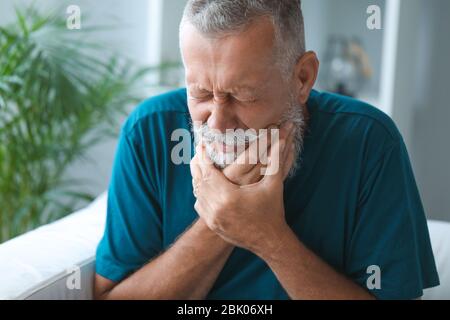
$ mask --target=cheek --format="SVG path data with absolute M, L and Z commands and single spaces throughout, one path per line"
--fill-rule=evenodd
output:
M 270 104 L 260 104 L 254 107 L 241 110 L 240 115 L 240 120 L 244 123 L 246 127 L 256 129 L 266 128 L 271 125 L 278 123 L 283 113 L 284 108 L 280 105 Z
M 201 104 L 193 102 L 188 102 L 188 107 L 191 118 L 194 122 L 198 121 L 202 123 L 206 122 L 210 114 L 207 107 L 203 106 L 202 108 Z

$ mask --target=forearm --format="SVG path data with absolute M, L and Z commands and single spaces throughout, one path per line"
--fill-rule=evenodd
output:
M 275 274 L 285 290 L 292 299 L 324 299 L 336 300 L 343 299 L 347 300 L 360 299 L 374 299 L 374 297 L 366 290 L 336 271 L 319 257 L 300 242 L 294 232 L 289 228 L 280 237 L 270 244 L 268 250 L 262 250 L 260 254 Z
M 210 230 L 201 219 L 195 222 L 169 249 L 116 286 L 103 297 L 107 299 L 204 299 L 210 290 L 232 251 L 233 247 Z

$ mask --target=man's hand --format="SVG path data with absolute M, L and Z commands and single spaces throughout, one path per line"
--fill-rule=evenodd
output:
M 259 182 L 263 177 L 262 170 L 267 167 L 267 158 L 271 141 L 271 130 L 279 128 L 274 125 L 272 125 L 267 128 L 267 132 L 261 136 L 255 141 L 243 152 L 239 156 L 234 163 L 228 166 L 222 171 L 225 177 L 231 182 L 240 186 L 245 186 Z M 260 146 L 266 146 L 265 150 L 259 150 Z
M 269 162 L 267 170 L 271 175 L 266 174 L 259 182 L 243 186 L 236 185 L 228 180 L 224 173 L 217 169 L 207 156 L 203 146 L 198 145 L 197 154 L 197 159 L 191 162 L 193 176 L 196 181 L 197 198 L 195 209 L 211 230 L 215 232 L 228 242 L 252 251 L 257 254 L 267 250 L 275 250 L 281 242 L 281 238 L 286 232 L 287 226 L 284 215 L 283 192 L 283 183 L 294 161 L 293 134 L 293 125 L 288 125 L 280 130 L 280 140 L 271 146 L 268 158 Z M 255 165 L 246 176 L 257 177 L 260 173 L 261 165 Z M 281 161 L 273 161 L 277 158 Z
M 373 299 L 374 297 L 363 288 L 336 271 L 313 252 L 300 242 L 295 233 L 290 228 L 285 221 L 283 199 L 283 183 L 294 161 L 293 134 L 287 135 L 284 129 L 280 133 L 280 141 L 271 146 L 269 157 L 269 165 L 268 170 L 272 175 L 266 175 L 258 182 L 248 185 L 241 186 L 229 181 L 223 172 L 215 168 L 211 161 L 207 156 L 203 147 L 198 147 L 196 159 L 191 165 L 193 175 L 197 185 L 197 200 L 194 208 L 208 227 L 228 243 L 244 248 L 254 253 L 264 260 L 292 299 Z M 272 160 L 277 151 L 280 156 L 280 168 L 276 168 L 276 163 Z M 258 176 L 260 167 L 254 166 L 252 170 L 259 170 L 251 176 Z

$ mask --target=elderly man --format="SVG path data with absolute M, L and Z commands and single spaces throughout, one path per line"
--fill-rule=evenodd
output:
M 405 146 L 400 134 L 391 120 L 375 108 L 352 99 L 313 90 L 319 66 L 316 54 L 305 51 L 303 19 L 299 0 L 191 0 L 187 3 L 180 29 L 181 49 L 186 72 L 187 90 L 178 90 L 146 101 L 133 113 L 123 127 L 109 191 L 106 231 L 97 250 L 95 296 L 102 299 L 414 299 L 422 297 L 423 289 L 439 284 L 424 213 Z M 175 163 L 171 156 L 174 145 L 170 135 L 177 129 L 195 130 L 195 155 L 191 165 Z M 246 136 L 228 143 L 228 130 L 280 128 L 250 139 Z M 245 161 L 257 141 L 267 141 L 266 160 Z M 238 140 L 245 152 L 238 152 L 236 146 Z M 268 139 L 272 132 L 279 135 L 279 139 Z

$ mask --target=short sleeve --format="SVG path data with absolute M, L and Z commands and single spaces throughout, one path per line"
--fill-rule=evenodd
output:
M 112 176 L 108 193 L 107 216 L 104 235 L 98 246 L 96 254 L 96 272 L 100 275 L 113 281 L 118 282 L 141 267 L 161 251 L 162 246 L 161 215 L 156 184 L 152 180 L 145 165 L 153 159 L 146 159 L 142 148 L 133 138 L 131 133 L 123 130 L 118 145 Z
M 363 287 L 368 289 L 377 299 L 415 299 L 423 296 L 423 289 L 439 285 L 439 280 L 430 241 L 426 218 L 414 177 L 409 158 L 403 141 L 397 141 L 388 146 L 374 166 L 363 175 L 359 193 L 359 200 L 357 214 L 353 227 L 346 259 L 346 274 Z M 368 281 L 373 284 L 379 274 L 379 288 L 367 285 Z M 374 265 L 376 269 L 370 268 Z

